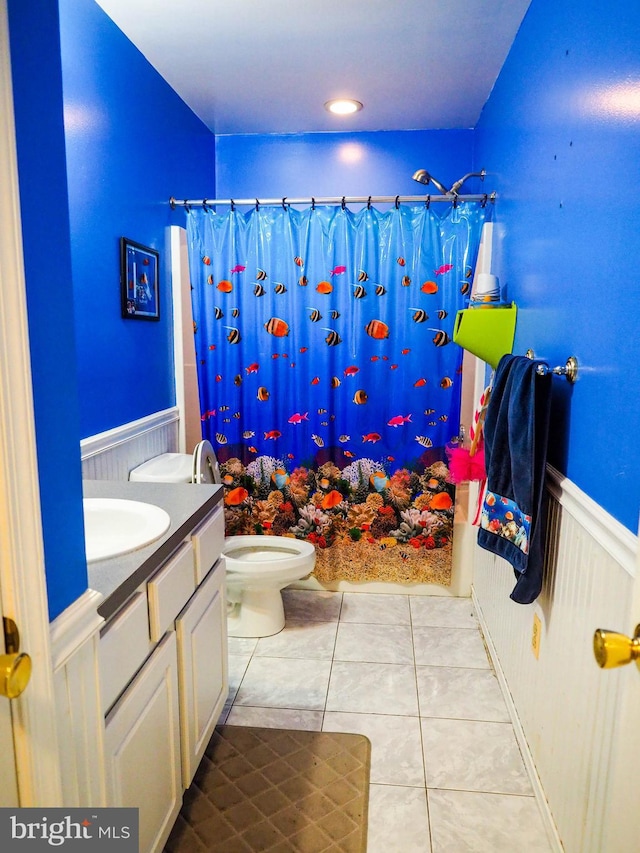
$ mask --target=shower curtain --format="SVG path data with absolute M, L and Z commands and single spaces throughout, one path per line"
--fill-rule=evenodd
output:
M 485 209 L 476 203 L 433 207 L 397 204 L 385 213 L 369 206 L 355 213 L 344 206 L 313 206 L 306 210 L 257 205 L 248 212 L 189 209 L 187 215 L 194 328 L 199 377 L 203 437 L 213 442 L 223 477 L 227 535 L 250 533 L 293 536 L 316 544 L 316 576 L 321 580 L 390 580 L 400 582 L 450 583 L 454 488 L 448 477 L 445 447 L 458 439 L 462 350 L 450 340 L 457 310 L 466 307 Z

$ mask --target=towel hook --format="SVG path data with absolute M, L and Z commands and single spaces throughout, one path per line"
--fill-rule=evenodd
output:
M 543 362 L 539 363 L 536 367 L 536 373 L 539 375 L 545 375 L 549 373 L 564 376 L 572 384 L 577 380 L 579 367 L 577 358 L 574 356 L 570 356 L 564 365 L 556 366 L 552 368 L 547 364 Z M 535 359 L 535 352 L 529 348 L 524 355 L 529 359 Z

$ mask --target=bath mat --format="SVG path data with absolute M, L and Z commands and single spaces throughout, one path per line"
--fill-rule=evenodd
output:
M 370 742 L 363 735 L 338 733 L 286 730 L 224 725 L 216 728 L 191 786 L 185 793 L 182 809 L 165 848 L 165 853 L 253 853 L 322 853 L 329 850 L 338 853 L 365 853 L 370 759 Z

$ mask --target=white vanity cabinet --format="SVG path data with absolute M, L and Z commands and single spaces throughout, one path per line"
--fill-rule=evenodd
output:
M 224 538 L 223 512 L 220 506 L 197 527 L 108 623 L 100 641 L 101 690 L 105 723 L 105 768 L 108 805 L 140 808 L 140 853 L 160 853 L 182 804 L 183 790 L 189 787 L 227 698 L 228 684 L 225 576 L 224 564 L 219 558 Z
M 168 633 L 152 654 L 106 719 L 104 742 L 107 805 L 139 807 L 139 853 L 161 850 L 171 830 L 182 804 L 181 752 L 178 686 L 178 671 L 175 633 Z
M 182 777 L 184 788 L 189 787 L 221 713 L 228 694 L 228 668 L 224 571 L 212 570 L 176 620 L 176 630 L 178 643 L 180 712 L 182 739 Z

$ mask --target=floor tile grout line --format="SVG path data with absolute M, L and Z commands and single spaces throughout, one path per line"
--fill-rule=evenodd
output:
M 335 657 L 335 653 L 340 623 L 340 617 L 344 603 L 344 593 L 340 593 L 340 607 L 338 613 L 338 617 L 334 643 L 333 651 L 330 663 L 329 676 L 327 682 L 327 686 L 325 694 L 324 708 L 322 710 L 321 726 L 320 731 L 324 731 L 324 724 L 327 708 L 328 697 L 333 669 L 333 665 Z
M 502 797 L 507 797 L 522 798 L 528 800 L 535 800 L 535 794 L 525 794 L 500 791 L 493 791 L 463 788 L 448 788 L 441 786 L 428 786 L 427 791 L 439 791 L 460 793 L 477 794 Z
M 416 706 L 418 710 L 418 725 L 422 763 L 422 771 L 424 783 L 426 818 L 429 837 L 429 848 L 433 851 L 433 842 L 431 821 L 428 798 L 427 779 L 426 758 L 423 737 L 421 717 L 420 695 L 418 686 L 416 656 L 415 647 L 415 640 L 413 620 L 413 610 L 411 606 L 411 596 L 409 596 L 409 615 L 411 630 L 411 636 L 414 664 L 413 662 L 414 681 L 416 696 Z

